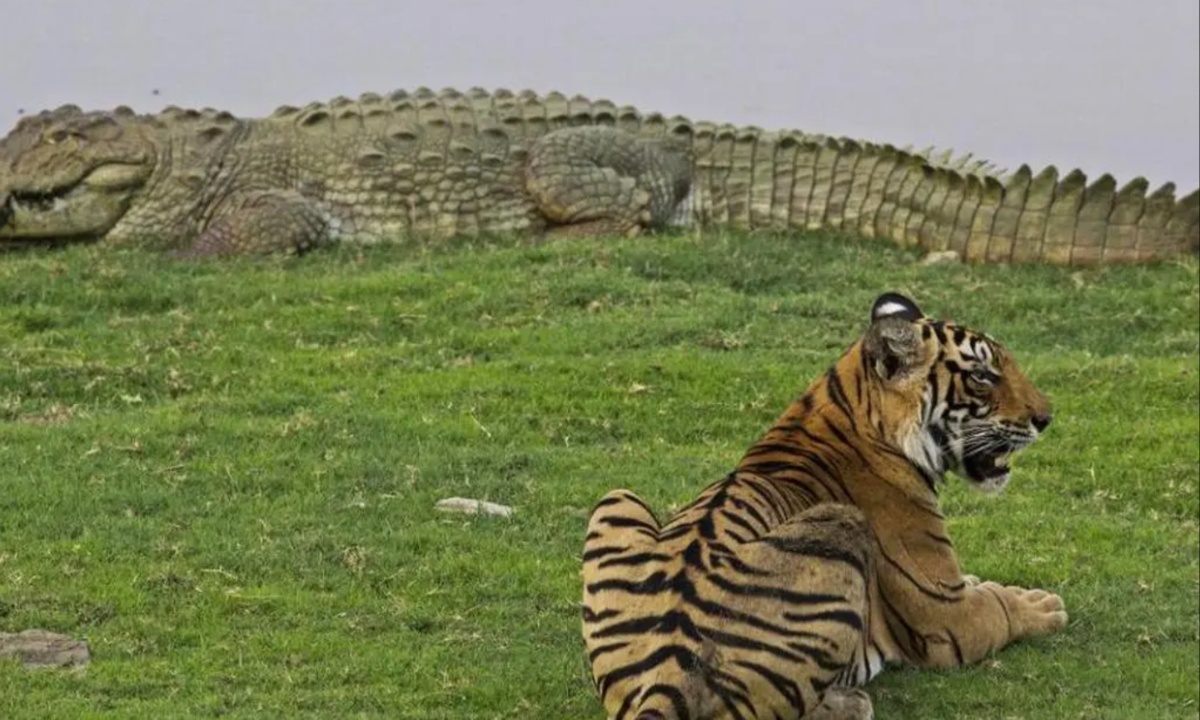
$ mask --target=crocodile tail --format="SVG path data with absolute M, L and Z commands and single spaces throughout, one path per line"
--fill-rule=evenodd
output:
M 1120 186 L 1108 173 L 1090 181 L 1076 169 L 1061 177 L 1052 165 L 1035 174 L 1026 164 L 1007 177 L 963 173 L 951 167 L 927 165 L 911 156 L 903 161 L 899 184 L 889 180 L 879 200 L 864 202 L 863 233 L 883 237 L 904 246 L 916 246 L 928 251 L 952 251 L 965 261 L 1012 263 L 1037 262 L 1066 265 L 1085 265 L 1150 262 L 1196 255 L 1200 249 L 1200 193 L 1194 192 L 1176 201 L 1174 184 L 1168 183 L 1150 193 L 1148 181 L 1140 177 Z
M 964 171 L 949 164 L 933 165 L 925 157 L 886 147 L 854 146 L 843 143 L 838 154 L 858 153 L 845 201 L 824 206 L 824 226 L 857 230 L 860 234 L 888 239 L 897 244 L 932 251 L 952 251 L 965 261 L 1010 263 L 1039 262 L 1066 265 L 1086 265 L 1149 262 L 1197 255 L 1200 250 L 1200 191 L 1176 200 L 1174 183 L 1168 183 L 1151 192 L 1147 180 L 1138 177 L 1120 187 L 1110 174 L 1090 180 L 1078 169 L 1061 176 L 1052 165 L 1035 174 L 1026 164 L 1007 177 Z M 839 210 L 842 217 L 830 217 L 829 209 Z
M 1174 183 L 1167 183 L 1150 193 L 1148 182 L 1139 176 L 1120 187 L 1111 175 L 1105 174 L 1090 182 L 1078 169 L 1060 178 L 1053 165 L 1034 175 L 1026 165 L 1003 182 L 996 182 L 972 203 L 962 202 L 961 207 L 971 211 L 947 222 L 960 228 L 949 248 L 960 252 L 964 260 L 1012 262 L 1038 261 L 1070 265 L 1087 265 L 1155 261 L 1195 255 L 1200 247 L 1200 196 L 1195 192 L 1176 201 Z
M 1143 177 L 1120 186 L 1108 173 L 1091 181 L 1078 169 L 1062 175 L 1053 165 L 1035 173 L 1025 164 L 1010 174 L 1002 174 L 991 164 L 947 151 L 939 153 L 790 131 L 766 133 L 756 128 L 696 124 L 692 149 L 697 159 L 696 180 L 702 192 L 697 215 L 701 222 L 728 228 L 834 230 L 931 251 L 950 251 L 970 262 L 1045 262 L 1070 266 L 1165 260 L 1200 253 L 1200 193 L 1194 192 L 1177 200 L 1172 182 L 1152 191 Z

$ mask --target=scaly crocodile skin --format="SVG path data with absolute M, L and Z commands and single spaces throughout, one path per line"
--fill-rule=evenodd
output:
M 226 112 L 169 108 L 156 115 L 137 115 L 127 108 L 93 113 L 69 105 L 23 119 L 0 143 L 0 245 L 78 239 L 184 249 L 186 255 L 301 251 L 332 241 L 378 242 L 393 237 L 517 232 L 580 235 L 631 235 L 671 225 L 705 228 L 832 229 L 935 251 L 952 251 L 967 261 L 1081 264 L 1154 261 L 1200 252 L 1200 193 L 1176 199 L 1172 183 L 1151 192 L 1142 177 L 1119 187 L 1109 174 L 1089 183 L 1078 169 L 1061 177 L 1053 166 L 1034 174 L 1026 165 L 1007 176 L 981 160 L 841 138 L 692 121 L 557 93 L 421 90 L 278 108 L 269 118 L 239 119 Z

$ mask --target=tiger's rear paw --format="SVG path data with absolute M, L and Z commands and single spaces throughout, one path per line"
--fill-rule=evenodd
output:
M 874 717 L 872 704 L 870 698 L 865 691 L 855 688 L 831 688 L 825 694 L 820 705 L 811 712 L 803 716 L 804 720 L 872 720 Z

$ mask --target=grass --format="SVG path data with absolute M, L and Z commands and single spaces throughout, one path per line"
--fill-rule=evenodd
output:
M 665 515 L 726 471 L 783 407 L 861 331 L 874 295 L 889 288 L 910 292 L 927 311 L 984 329 L 1007 343 L 1056 406 L 1056 425 L 1018 461 L 1012 486 L 999 498 L 986 498 L 951 480 L 943 500 L 965 568 L 987 578 L 1054 589 L 1065 597 L 1072 621 L 1062 634 L 1010 647 L 978 667 L 949 672 L 890 671 L 870 685 L 879 718 L 1194 718 L 1198 716 L 1200 553 L 1198 545 L 1200 289 L 1196 262 L 1139 268 L 923 267 L 910 251 L 825 236 L 683 236 L 539 245 L 499 241 L 336 249 L 300 258 L 176 264 L 151 254 L 84 248 L 0 255 L 0 632 L 38 626 L 89 638 L 94 660 L 85 673 L 31 672 L 0 662 L 0 716 L 11 718 L 231 717 L 236 718 L 601 718 L 583 659 L 578 626 L 578 558 L 587 510 L 610 487 L 633 487 Z M 516 506 L 510 520 L 441 514 L 433 504 L 448 495 L 480 498 Z

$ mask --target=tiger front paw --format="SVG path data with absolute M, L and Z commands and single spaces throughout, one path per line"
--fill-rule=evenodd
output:
M 1062 629 L 1067 625 L 1068 617 L 1063 600 L 1059 595 L 1039 589 L 1029 589 L 1017 586 L 1006 586 L 990 581 L 980 582 L 977 587 L 996 593 L 1004 603 L 1011 621 L 1014 638 L 1030 637 L 1051 633 Z

